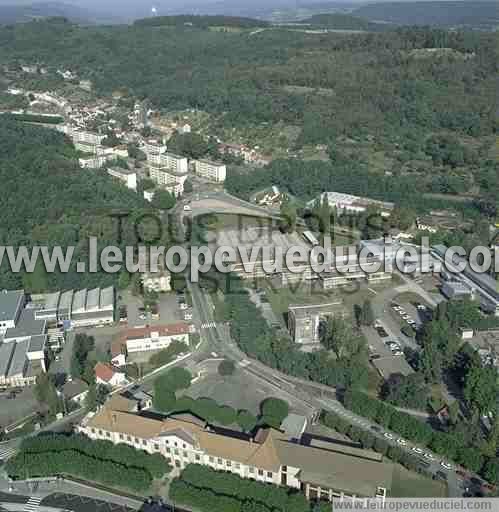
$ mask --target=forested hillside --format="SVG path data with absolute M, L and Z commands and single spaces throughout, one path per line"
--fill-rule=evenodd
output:
M 465 1 L 425 1 L 403 2 L 377 2 L 364 5 L 354 11 L 355 15 L 372 20 L 388 22 L 397 24 L 412 25 L 450 26 L 487 27 L 491 28 L 499 24 L 498 5 L 496 1 L 467 0 Z
M 326 143 L 339 135 L 354 136 L 374 134 L 378 137 L 394 137 L 407 130 L 449 129 L 471 135 L 491 134 L 495 128 L 495 72 L 497 68 L 497 36 L 493 34 L 430 31 L 422 29 L 407 29 L 385 33 L 349 34 L 311 34 L 272 29 L 251 35 L 247 32 L 215 32 L 192 27 L 167 30 L 153 30 L 135 25 L 131 27 L 83 28 L 65 24 L 35 23 L 0 29 L 0 58 L 3 62 L 34 61 L 74 70 L 84 77 L 92 79 L 98 92 L 106 93 L 125 88 L 139 97 L 147 97 L 154 106 L 165 109 L 196 108 L 224 115 L 223 121 L 226 126 L 281 122 L 298 127 L 302 131 L 297 144 Z M 452 49 L 442 55 L 431 53 L 426 59 L 413 52 L 440 47 Z
M 0 245 L 7 246 L 60 245 L 64 247 L 71 245 L 77 246 L 74 257 L 86 261 L 89 235 L 98 236 L 102 246 L 117 242 L 112 219 L 107 216 L 117 209 L 147 207 L 137 194 L 114 182 L 103 172 L 80 169 L 76 160 L 73 146 L 58 132 L 48 129 L 30 126 L 3 118 L 0 124 L 0 181 L 1 185 L 0 206 L 2 217 L 0 224 Z M 67 274 L 46 274 L 39 268 L 33 275 L 13 274 L 4 261 L 0 269 L 0 288 L 14 289 L 24 286 L 33 292 L 48 289 L 104 286 L 116 282 L 117 276 L 100 273 L 76 273 L 74 260 L 72 271 Z

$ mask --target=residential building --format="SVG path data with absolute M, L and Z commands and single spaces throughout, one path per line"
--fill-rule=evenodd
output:
M 187 158 L 173 153 L 166 152 L 166 146 L 155 142 L 146 142 L 142 148 L 145 152 L 147 159 L 147 164 L 150 178 L 156 183 L 176 196 L 183 194 L 183 189 L 185 181 L 187 177 L 188 169 L 188 163 Z
M 126 345 L 126 349 L 128 354 L 139 352 L 143 352 L 161 350 L 166 348 L 175 340 L 182 342 L 189 346 L 189 325 L 180 321 L 179 323 L 166 325 L 132 328 L 125 331 L 122 335 L 121 339 Z
M 113 167 L 107 169 L 107 173 L 111 176 L 121 181 L 125 184 L 127 188 L 134 190 L 138 189 L 137 188 L 137 174 L 135 170 L 130 169 L 126 169 L 119 167 Z
M 342 316 L 344 315 L 342 299 L 337 300 L 329 303 L 323 304 L 295 305 L 290 305 L 288 309 L 288 328 L 291 336 L 294 342 L 300 344 L 320 343 L 320 325 L 330 316 L 337 315 Z
M 79 404 L 83 404 L 88 393 L 89 387 L 87 383 L 79 379 L 68 380 L 62 388 L 61 394 L 64 398 L 66 400 L 75 402 Z
M 97 384 L 101 384 L 113 387 L 121 386 L 127 383 L 126 377 L 125 373 L 121 371 L 113 366 L 109 364 L 98 362 L 94 369 Z
M 394 468 L 391 463 L 385 463 L 380 455 L 365 450 L 351 449 L 325 439 L 307 440 L 307 444 L 292 441 L 284 432 L 269 428 L 260 428 L 254 437 L 211 426 L 204 421 L 190 414 L 175 414 L 163 419 L 155 418 L 125 411 L 107 404 L 96 413 L 89 413 L 76 428 L 77 432 L 84 434 L 92 439 L 107 440 L 116 444 L 124 443 L 152 454 L 157 453 L 163 455 L 176 469 L 183 469 L 189 464 L 198 464 L 210 467 L 215 470 L 230 472 L 248 479 L 301 490 L 310 499 L 330 499 L 334 497 L 355 499 L 370 497 L 384 498 L 390 493 Z
M 119 368 L 126 365 L 126 359 L 127 355 L 126 350 L 126 344 L 121 340 L 116 340 L 111 343 L 110 351 L 111 355 L 111 361 L 112 365 Z
M 226 178 L 226 165 L 220 162 L 215 162 L 208 160 L 203 159 L 199 160 L 194 160 L 194 166 L 195 172 L 200 176 L 215 182 L 224 182 Z

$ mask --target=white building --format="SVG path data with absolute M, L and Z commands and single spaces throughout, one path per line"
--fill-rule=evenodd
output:
M 371 206 L 381 210 L 381 216 L 388 216 L 394 207 L 393 203 L 376 200 L 364 197 L 354 196 L 354 195 L 337 192 L 323 192 L 319 198 L 320 202 L 326 200 L 330 207 L 335 208 L 339 214 L 344 213 L 363 213 Z M 308 207 L 313 207 L 317 200 L 313 200 L 308 203 Z
M 330 500 L 334 497 L 365 501 L 366 497 L 386 498 L 391 488 L 394 469 L 392 464 L 383 462 L 383 457 L 373 452 L 345 446 L 323 438 L 309 440 L 307 445 L 293 442 L 286 433 L 270 428 L 260 428 L 254 436 L 218 429 L 209 425 L 204 421 L 190 414 L 175 414 L 163 419 L 141 416 L 126 410 L 126 406 L 120 407 L 106 404 L 102 409 L 85 417 L 76 430 L 94 440 L 105 440 L 116 444 L 123 443 L 151 454 L 158 453 L 164 456 L 171 465 L 180 470 L 191 464 L 207 466 L 215 470 L 230 472 L 244 478 L 300 490 L 310 499 Z
M 137 174 L 135 170 L 130 169 L 126 169 L 118 167 L 108 168 L 107 172 L 109 175 L 123 182 L 129 189 L 136 190 L 137 188 Z
M 226 165 L 222 163 L 218 162 L 214 162 L 209 160 L 202 159 L 200 160 L 195 160 L 194 163 L 195 172 L 200 176 L 215 182 L 224 182 L 226 178 Z
M 166 145 L 158 143 L 153 141 L 145 142 L 142 148 L 146 155 L 150 178 L 161 187 L 169 191 L 176 196 L 183 194 L 185 180 L 187 179 L 188 169 L 188 161 L 186 157 L 172 153 L 166 152 Z
M 95 371 L 96 383 L 108 386 L 114 387 L 118 387 L 127 384 L 127 381 L 125 373 L 114 367 L 112 365 L 99 362 L 95 367 Z
M 187 323 L 180 322 L 175 324 L 134 328 L 126 330 L 123 334 L 121 340 L 125 343 L 128 354 L 139 352 L 143 352 L 161 350 L 166 348 L 175 340 L 189 345 L 189 327 Z

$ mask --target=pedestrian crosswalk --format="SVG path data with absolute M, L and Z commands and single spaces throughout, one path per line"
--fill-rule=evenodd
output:
M 40 509 L 40 504 L 42 500 L 42 498 L 38 497 L 31 497 L 26 504 L 24 510 L 26 512 L 38 512 Z
M 0 461 L 4 461 L 8 459 L 13 456 L 16 452 L 17 450 L 11 446 L 4 446 L 0 445 Z
M 216 322 L 206 322 L 201 325 L 201 328 L 204 329 L 215 328 L 216 326 Z

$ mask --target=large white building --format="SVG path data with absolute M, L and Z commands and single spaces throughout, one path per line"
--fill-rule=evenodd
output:
M 226 165 L 220 162 L 215 162 L 208 160 L 203 159 L 199 160 L 194 160 L 194 166 L 195 172 L 200 176 L 215 182 L 224 182 L 226 178 Z
M 392 485 L 393 465 L 383 462 L 383 457 L 376 453 L 345 446 L 322 439 L 295 442 L 283 432 L 269 428 L 260 428 L 254 436 L 219 429 L 190 414 L 176 414 L 164 419 L 152 418 L 129 412 L 127 408 L 107 404 L 95 414 L 91 413 L 84 418 L 76 430 L 92 439 L 107 440 L 116 444 L 124 443 L 152 454 L 158 453 L 164 456 L 174 468 L 183 469 L 189 464 L 200 464 L 221 471 L 225 471 L 260 482 L 300 489 L 310 499 L 330 499 L 337 497 L 351 498 L 386 497 Z
M 130 169 L 126 169 L 119 167 L 115 167 L 107 169 L 107 173 L 111 176 L 123 182 L 129 189 L 136 190 L 137 188 L 137 174 L 135 170 Z
M 188 170 L 188 162 L 187 158 L 173 153 L 166 152 L 166 145 L 152 141 L 144 143 L 142 148 L 146 155 L 147 159 L 147 164 L 150 178 L 161 187 L 167 190 L 176 196 L 183 195 L 184 185 L 187 178 Z
M 369 198 L 356 196 L 349 194 L 337 192 L 324 192 L 317 198 L 321 201 L 326 200 L 329 205 L 337 210 L 339 214 L 344 213 L 363 213 L 371 206 L 380 210 L 382 216 L 388 216 L 394 207 L 393 203 L 376 200 Z M 312 200 L 307 204 L 311 207 L 315 205 L 316 200 Z
M 152 326 L 140 328 L 132 328 L 125 331 L 122 336 L 122 343 L 126 344 L 126 349 L 128 354 L 139 352 L 153 351 L 160 350 L 167 348 L 174 340 L 182 342 L 189 346 L 189 327 L 187 323 L 178 322 L 180 323 L 157 326 Z

